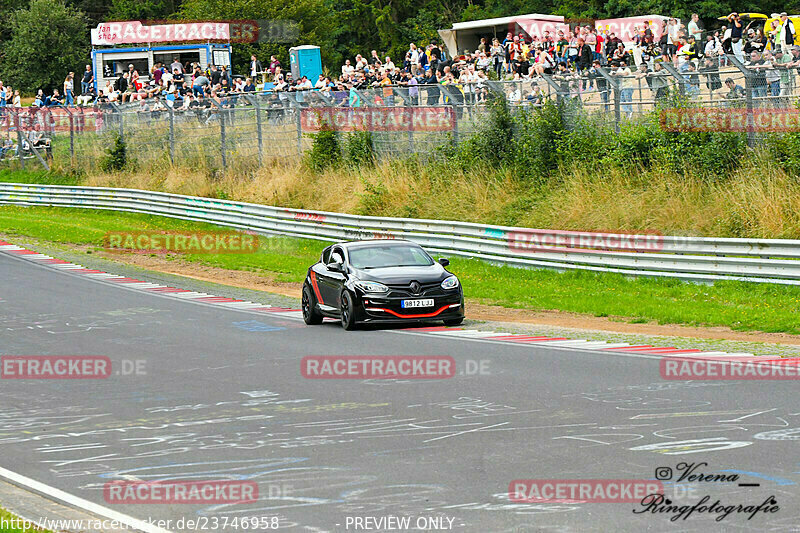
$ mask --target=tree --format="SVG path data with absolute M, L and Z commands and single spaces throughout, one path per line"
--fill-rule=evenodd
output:
M 338 58 L 333 54 L 334 46 L 333 34 L 335 25 L 335 20 L 325 0 L 186 0 L 181 4 L 180 17 L 190 20 L 234 20 L 241 19 L 273 21 L 277 23 L 292 21 L 298 24 L 299 35 L 296 41 L 243 44 L 233 44 L 233 66 L 235 72 L 249 72 L 250 54 L 256 54 L 263 63 L 267 63 L 270 55 L 276 55 L 287 69 L 288 67 L 288 47 L 309 43 L 321 47 L 323 65 L 330 65 L 338 63 Z
M 80 74 L 88 60 L 90 45 L 86 18 L 82 12 L 65 4 L 64 0 L 32 0 L 28 8 L 13 11 L 10 18 L 11 37 L 4 45 L 2 62 L 0 72 L 7 83 L 28 93 L 40 88 L 50 91 L 54 88 L 60 88 L 67 74 L 71 71 Z
M 107 16 L 108 21 L 134 20 L 145 21 L 165 20 L 176 12 L 180 5 L 180 0 L 112 0 L 110 9 Z

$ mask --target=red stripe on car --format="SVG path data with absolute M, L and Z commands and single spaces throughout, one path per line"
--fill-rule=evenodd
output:
M 310 273 L 310 277 L 313 290 L 318 303 L 324 304 L 321 294 L 318 287 L 316 276 L 313 270 Z

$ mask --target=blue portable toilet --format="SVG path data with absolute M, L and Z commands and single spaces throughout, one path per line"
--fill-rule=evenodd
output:
M 303 45 L 301 46 L 293 47 L 289 49 L 290 65 L 293 80 L 296 80 L 305 75 L 314 84 L 322 72 L 320 47 L 311 45 Z

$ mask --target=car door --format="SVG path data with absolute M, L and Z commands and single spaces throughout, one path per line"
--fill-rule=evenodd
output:
M 339 299 L 345 280 L 345 275 L 330 269 L 330 265 L 339 260 L 343 265 L 345 262 L 345 253 L 341 246 L 334 246 L 327 261 L 318 273 L 317 280 L 319 291 L 322 298 L 321 304 L 326 306 L 322 310 L 331 310 L 330 308 L 339 309 Z

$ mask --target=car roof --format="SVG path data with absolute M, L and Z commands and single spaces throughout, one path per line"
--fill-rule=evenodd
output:
M 351 241 L 336 243 L 348 249 L 373 246 L 378 244 L 387 245 L 402 244 L 418 246 L 418 244 L 411 241 L 400 239 L 371 239 L 365 240 Z

